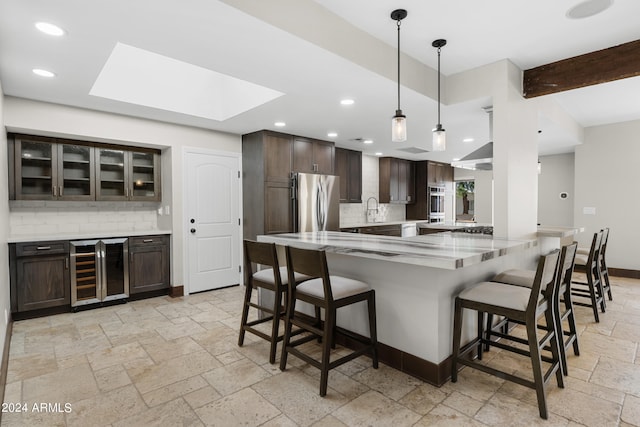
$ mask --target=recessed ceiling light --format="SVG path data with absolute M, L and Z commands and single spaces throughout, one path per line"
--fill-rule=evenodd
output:
M 54 36 L 61 36 L 65 34 L 65 31 L 61 28 L 53 24 L 45 22 L 38 22 L 34 25 L 38 30 L 46 34 Z
M 55 73 L 52 72 L 47 70 L 34 68 L 32 71 L 33 73 L 39 76 L 44 77 L 50 78 L 55 76 Z
M 571 19 L 582 19 L 590 17 L 600 13 L 609 8 L 612 4 L 614 0 L 588 0 L 580 2 L 571 8 L 566 12 L 566 16 Z
M 286 126 L 286 123 L 284 122 L 276 122 L 275 121 L 274 126 L 278 127 L 282 127 Z
M 355 101 L 352 99 L 343 99 L 340 101 L 341 105 L 353 105 Z
M 458 161 L 461 159 L 459 158 L 453 158 L 452 161 L 455 161 L 453 162 Z
M 474 140 L 474 138 L 465 138 L 464 137 L 463 142 L 467 143 L 469 142 L 473 142 Z
M 329 132 L 327 135 L 327 137 L 332 138 L 334 138 L 338 136 L 339 135 L 335 132 Z
M 374 141 L 370 139 L 367 139 L 363 140 L 363 143 L 366 144 L 372 144 L 373 142 Z
M 377 156 L 381 156 L 384 154 L 381 152 L 376 152 L 375 155 Z

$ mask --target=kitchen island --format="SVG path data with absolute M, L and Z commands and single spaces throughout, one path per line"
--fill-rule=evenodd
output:
M 449 376 L 452 339 L 453 299 L 460 291 L 478 282 L 490 279 L 496 274 L 509 268 L 534 268 L 539 252 L 536 240 L 506 240 L 484 235 L 451 233 L 447 232 L 406 238 L 334 232 L 312 232 L 258 236 L 257 240 L 295 247 L 326 250 L 330 273 L 368 282 L 376 292 L 378 338 L 381 360 L 396 368 L 436 385 L 442 385 Z M 365 304 L 358 304 L 337 313 L 338 324 L 366 336 L 368 329 Z M 475 320 L 467 316 L 465 330 L 467 336 L 475 330 Z M 302 306 L 299 310 L 312 314 Z

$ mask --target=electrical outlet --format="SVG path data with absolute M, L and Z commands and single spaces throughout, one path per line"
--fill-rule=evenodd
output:
M 159 207 L 157 210 L 158 215 L 161 215 L 159 216 L 163 215 L 163 211 L 162 207 Z

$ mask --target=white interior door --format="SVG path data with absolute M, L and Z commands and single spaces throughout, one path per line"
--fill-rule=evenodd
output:
M 185 154 L 185 219 L 187 246 L 188 286 L 188 293 L 204 291 L 241 283 L 240 230 L 240 180 L 239 176 L 240 166 L 240 156 L 233 153 L 224 154 L 202 151 L 192 152 L 188 150 Z

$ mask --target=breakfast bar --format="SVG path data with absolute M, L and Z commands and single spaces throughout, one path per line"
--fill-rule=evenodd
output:
M 440 385 L 447 380 L 452 338 L 453 300 L 460 291 L 478 282 L 489 279 L 499 272 L 512 268 L 534 268 L 539 252 L 537 240 L 506 240 L 487 235 L 448 232 L 408 237 L 381 236 L 334 232 L 308 232 L 258 236 L 259 241 L 326 251 L 330 272 L 369 283 L 376 293 L 378 338 L 382 361 L 433 384 Z M 363 335 L 367 335 L 366 309 L 364 305 L 337 313 L 337 323 Z M 472 319 L 464 328 L 467 336 L 476 329 Z

